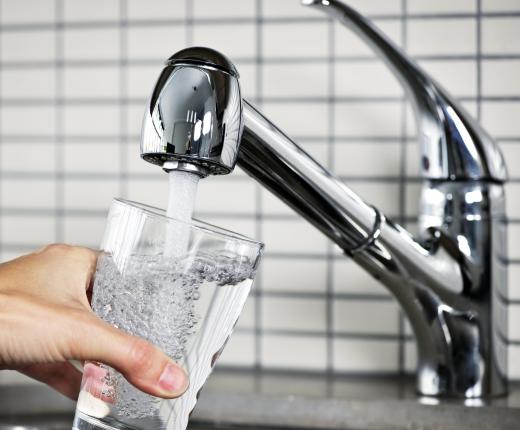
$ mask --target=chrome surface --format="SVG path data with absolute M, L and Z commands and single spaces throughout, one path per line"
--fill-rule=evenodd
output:
M 475 399 L 506 394 L 507 390 L 507 368 L 506 353 L 507 309 L 505 305 L 506 267 L 506 232 L 503 183 L 506 173 L 503 157 L 491 138 L 438 85 L 388 41 L 372 24 L 348 7 L 334 0 L 305 2 L 324 9 L 358 32 L 387 62 L 404 84 L 416 108 L 422 152 L 421 161 L 424 179 L 421 201 L 419 235 L 416 239 L 404 229 L 386 218 L 381 212 L 366 203 L 337 178 L 323 167 L 250 104 L 235 97 L 226 97 L 225 109 L 233 112 L 234 124 L 243 123 L 235 116 L 243 113 L 244 130 L 240 142 L 240 126 L 235 126 L 231 147 L 240 167 L 295 210 L 333 241 L 392 292 L 406 313 L 416 337 L 418 354 L 417 391 L 424 395 Z M 192 82 L 209 73 L 218 73 L 209 80 L 214 100 L 205 100 L 209 105 L 220 104 L 219 94 L 237 86 L 233 94 L 241 94 L 231 66 L 223 58 L 201 48 L 183 50 L 171 66 L 166 66 L 151 99 L 158 100 L 163 112 L 186 112 L 192 99 L 186 95 Z M 151 162 L 175 160 L 199 165 L 208 158 L 193 151 L 185 158 L 165 147 L 142 155 Z M 230 157 L 221 169 L 208 170 L 208 174 L 225 173 L 233 168 L 234 162 Z M 143 132 L 142 148 L 148 148 L 148 133 Z M 176 122 L 163 115 L 164 124 Z M 178 80 L 170 84 L 168 76 L 177 76 Z M 144 127 L 151 124 L 145 115 Z
M 337 19 L 361 37 L 385 62 L 401 83 L 413 105 L 419 132 L 418 136 L 421 147 L 421 171 L 424 178 L 441 180 L 445 179 L 456 180 L 490 180 L 503 181 L 507 179 L 507 174 L 504 159 L 498 147 L 489 135 L 446 91 L 412 60 L 402 53 L 399 48 L 369 21 L 352 8 L 336 0 L 303 0 L 302 3 L 322 10 Z
M 147 161 L 162 166 L 168 170 L 186 170 L 186 162 L 198 166 L 200 175 L 229 173 L 235 167 L 242 128 L 242 107 L 238 75 L 231 62 L 218 52 L 208 48 L 190 48 L 171 56 L 160 75 L 147 105 L 143 121 L 141 140 L 141 157 Z

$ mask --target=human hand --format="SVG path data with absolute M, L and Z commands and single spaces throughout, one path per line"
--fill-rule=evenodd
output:
M 159 349 L 141 338 L 127 334 L 104 322 L 93 313 L 89 303 L 91 280 L 96 267 L 97 253 L 91 249 L 64 245 L 50 245 L 38 251 L 0 265 L 0 369 L 13 369 L 45 383 L 71 398 L 76 399 L 79 393 L 82 375 L 68 360 L 75 360 L 101 362 L 118 370 L 128 381 L 141 390 L 155 396 L 170 398 L 178 397 L 187 389 L 188 381 L 186 373 Z

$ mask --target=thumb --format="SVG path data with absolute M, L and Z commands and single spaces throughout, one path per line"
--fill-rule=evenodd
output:
M 75 337 L 71 353 L 75 359 L 101 362 L 116 369 L 133 385 L 142 391 L 155 396 L 166 398 L 174 398 L 183 394 L 188 386 L 188 378 L 186 372 L 157 347 L 141 338 L 130 335 L 108 324 L 93 314 L 88 314 L 84 321 L 76 321 L 81 325 L 79 333 L 83 333 L 81 338 Z

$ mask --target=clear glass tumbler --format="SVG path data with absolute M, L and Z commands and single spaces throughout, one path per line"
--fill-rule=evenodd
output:
M 143 393 L 127 382 L 117 371 L 101 363 L 86 363 L 73 428 L 79 430 L 108 429 L 152 429 L 185 430 L 199 393 L 231 333 L 250 291 L 263 249 L 262 244 L 237 234 L 197 221 L 187 223 L 167 217 L 164 211 L 145 205 L 115 198 L 111 206 L 94 279 L 92 307 L 101 318 L 127 332 L 144 338 L 156 345 L 186 369 L 191 382 L 186 393 L 177 399 L 163 400 Z

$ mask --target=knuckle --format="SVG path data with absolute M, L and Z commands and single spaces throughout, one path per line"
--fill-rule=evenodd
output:
M 54 243 L 44 246 L 41 250 L 41 252 L 46 253 L 62 253 L 69 252 L 72 248 L 74 248 L 69 245 L 64 244 L 60 243 Z
M 132 372 L 138 374 L 146 372 L 151 368 L 155 360 L 156 356 L 156 352 L 155 347 L 148 342 L 143 339 L 135 337 L 132 341 L 130 348 L 129 356 L 131 361 L 130 367 Z

